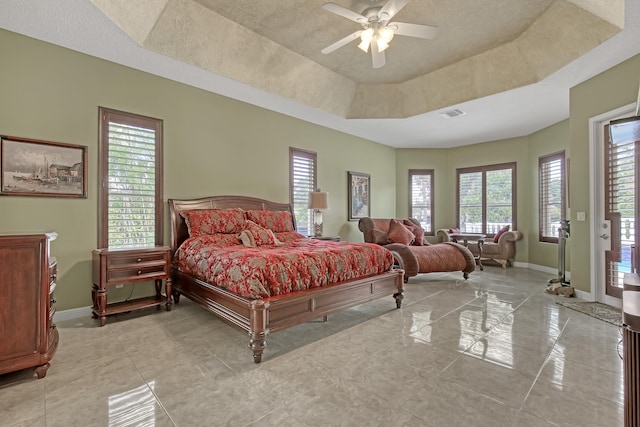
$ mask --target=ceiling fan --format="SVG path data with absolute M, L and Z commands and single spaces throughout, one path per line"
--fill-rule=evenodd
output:
M 369 7 L 359 14 L 332 2 L 325 3 L 321 8 L 361 24 L 363 28 L 341 39 L 320 51 L 324 54 L 328 54 L 349 43 L 359 38 L 361 41 L 358 47 L 366 52 L 371 49 L 373 69 L 382 68 L 386 63 L 384 51 L 388 46 L 394 35 L 410 36 L 425 39 L 432 39 L 436 37 L 438 30 L 436 26 L 423 25 L 397 22 L 388 22 L 411 0 L 389 0 L 383 7 Z

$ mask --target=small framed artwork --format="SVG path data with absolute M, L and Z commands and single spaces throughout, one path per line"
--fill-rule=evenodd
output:
M 356 221 L 362 218 L 370 216 L 370 193 L 371 189 L 370 182 L 370 175 L 368 174 L 348 171 L 348 217 L 349 221 Z
M 33 196 L 83 198 L 87 198 L 87 147 L 78 145 L 8 136 L 0 136 L 0 195 Z

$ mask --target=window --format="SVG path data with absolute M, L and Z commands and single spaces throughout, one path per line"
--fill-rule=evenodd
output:
M 516 229 L 516 180 L 515 175 L 516 163 L 508 163 L 478 167 L 457 169 L 457 225 L 463 233 L 481 233 L 490 236 L 495 234 L 506 225 L 510 225 L 512 231 Z
M 564 151 L 552 155 L 544 156 L 539 158 L 539 241 L 553 243 L 558 243 L 558 230 L 561 221 L 565 216 L 565 170 L 564 166 L 565 160 L 565 156 Z
M 162 244 L 162 216 L 163 212 L 162 189 L 163 176 L 162 171 L 162 120 L 155 119 L 108 109 L 100 108 L 100 121 L 99 144 L 100 157 L 99 172 L 100 181 L 99 202 L 99 246 L 113 248 L 130 248 L 147 247 Z
M 432 235 L 434 234 L 433 206 L 434 170 L 412 170 L 409 170 L 409 216 L 418 220 L 427 234 Z
M 306 151 L 294 148 L 290 148 L 289 152 L 290 162 L 290 202 L 293 208 L 298 232 L 308 236 L 312 234 L 312 221 L 311 212 L 308 208 L 309 197 L 309 193 L 316 190 L 317 186 L 316 170 L 317 156 L 315 152 Z

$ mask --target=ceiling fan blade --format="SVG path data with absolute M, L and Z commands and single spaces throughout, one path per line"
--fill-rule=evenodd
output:
M 364 16 L 343 7 L 333 2 L 329 2 L 322 5 L 322 8 L 326 10 L 353 21 L 363 24 L 368 22 L 368 19 Z
M 437 37 L 438 31 L 438 26 L 433 26 L 414 24 L 398 22 L 388 23 L 388 27 L 392 28 L 395 34 L 398 35 L 414 37 L 426 39 L 433 39 Z
M 383 21 L 387 21 L 391 19 L 404 7 L 408 4 L 410 0 L 389 0 L 382 8 L 378 13 L 378 17 Z
M 381 52 L 379 51 L 376 43 L 372 43 L 370 47 L 372 55 L 372 64 L 374 69 L 377 69 L 382 67 L 386 65 L 386 60 L 384 51 Z
M 358 39 L 363 31 L 357 31 L 341 39 L 336 42 L 325 48 L 320 51 L 324 54 L 328 54 L 349 43 L 354 40 Z

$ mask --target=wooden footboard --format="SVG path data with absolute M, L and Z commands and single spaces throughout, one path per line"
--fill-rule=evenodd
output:
M 185 296 L 229 323 L 241 328 L 249 333 L 249 346 L 253 352 L 254 362 L 260 364 L 268 333 L 288 328 L 354 306 L 387 296 L 394 296 L 396 307 L 400 309 L 403 296 L 403 270 L 395 270 L 367 278 L 333 284 L 322 287 L 259 300 L 251 300 L 237 296 L 227 291 L 182 273 L 173 269 L 173 296 L 175 302 L 179 304 L 180 294 Z

